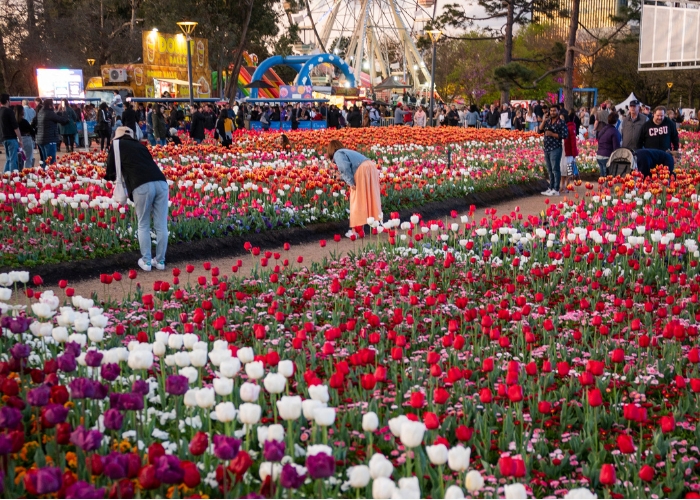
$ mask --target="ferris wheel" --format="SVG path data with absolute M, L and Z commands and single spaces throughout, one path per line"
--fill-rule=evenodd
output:
M 435 0 L 307 0 L 296 0 L 296 2 L 284 2 L 290 20 L 298 25 L 304 43 L 295 45 L 295 53 L 333 52 L 343 58 L 352 68 L 356 81 L 360 82 L 362 73 L 369 75 L 370 85 L 375 85 L 384 78 L 394 76 L 410 84 L 416 89 L 424 87 L 430 80 L 430 74 L 415 42 L 417 37 L 423 35 L 425 24 L 435 17 Z

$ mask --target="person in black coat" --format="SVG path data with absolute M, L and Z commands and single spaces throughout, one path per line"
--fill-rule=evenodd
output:
M 355 104 L 351 109 L 351 110 L 348 114 L 347 120 L 350 127 L 355 128 L 360 128 L 362 123 L 362 115 Z
M 51 164 L 55 162 L 57 145 L 59 141 L 59 135 L 58 124 L 66 125 L 69 121 L 68 117 L 58 115 L 54 110 L 53 99 L 46 99 L 41 110 L 37 114 L 37 132 L 36 141 L 39 148 L 43 149 L 43 153 L 45 160 L 45 164 Z
M 229 139 L 225 129 L 225 120 L 228 116 L 224 113 L 220 113 L 215 125 L 215 130 L 214 135 L 216 139 L 218 139 L 223 147 L 227 147 L 231 145 L 232 141 Z
M 100 140 L 100 150 L 102 151 L 108 149 L 112 133 L 112 128 L 108 105 L 105 102 L 101 103 L 97 112 L 97 121 L 95 127 L 95 132 L 98 136 Z
M 199 111 L 199 107 L 197 104 L 193 104 L 190 108 L 191 116 L 190 132 L 190 136 L 193 140 L 199 144 L 204 140 L 205 136 L 205 118 L 203 114 Z
M 133 106 L 130 102 L 126 102 L 125 109 L 122 116 L 122 122 L 123 126 L 129 127 L 133 132 L 136 137 L 137 118 L 137 114 L 135 110 L 134 111 Z
M 329 108 L 327 116 L 328 122 L 328 128 L 339 128 L 340 123 L 339 122 L 339 111 L 335 105 L 331 105 L 330 110 Z
M 178 129 L 179 127 L 179 121 L 177 105 L 174 102 L 171 106 L 170 112 L 168 120 L 168 127 Z

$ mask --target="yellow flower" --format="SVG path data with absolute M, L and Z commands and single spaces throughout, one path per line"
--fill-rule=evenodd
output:
M 67 452 L 65 456 L 67 466 L 70 468 L 76 469 L 77 467 L 77 456 L 75 452 Z
M 19 485 L 21 482 L 23 478 L 26 473 L 26 468 L 19 466 L 15 468 L 15 485 Z
M 121 454 L 126 453 L 131 451 L 132 449 L 132 445 L 126 440 L 122 440 L 119 444 L 119 450 Z

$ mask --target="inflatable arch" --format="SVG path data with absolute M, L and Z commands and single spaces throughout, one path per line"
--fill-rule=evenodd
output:
M 257 67 L 252 77 L 252 81 L 257 81 L 262 79 L 266 71 L 275 66 L 280 65 L 284 65 L 292 68 L 298 72 L 296 80 L 296 85 L 311 85 L 310 73 L 318 64 L 328 63 L 333 65 L 342 71 L 350 87 L 355 87 L 355 79 L 348 64 L 341 58 L 336 55 L 330 54 L 318 54 L 314 55 L 288 56 L 273 56 L 265 60 Z M 258 89 L 251 89 L 251 98 L 258 98 Z

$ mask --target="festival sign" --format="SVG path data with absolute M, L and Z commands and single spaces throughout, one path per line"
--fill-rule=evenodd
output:
M 313 99 L 313 86 L 293 85 L 291 86 L 287 85 L 280 86 L 279 95 L 280 99 Z
M 153 31 L 142 31 L 143 62 L 147 65 L 187 67 L 187 45 L 185 36 L 182 34 L 170 34 Z M 192 38 L 191 42 L 192 64 L 194 69 L 204 69 L 208 67 L 208 40 L 201 38 Z

